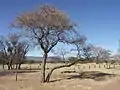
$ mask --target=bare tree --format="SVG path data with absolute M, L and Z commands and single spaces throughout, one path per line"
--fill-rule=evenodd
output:
M 92 49 L 93 53 L 93 54 L 96 59 L 96 61 L 100 60 L 104 60 L 105 61 L 109 59 L 110 55 L 110 51 L 106 49 L 104 49 L 101 47 L 95 47 L 94 45 Z
M 16 52 L 15 56 L 16 60 L 16 68 L 17 66 L 19 70 L 21 65 L 23 63 L 24 63 L 26 56 L 27 53 L 29 49 L 29 45 L 27 43 L 23 42 L 19 43 L 18 44 L 16 47 Z
M 16 64 L 16 67 L 18 63 L 19 64 L 19 68 L 20 68 L 20 64 L 21 66 L 23 59 L 24 61 L 25 56 L 28 51 L 29 45 L 23 41 L 21 39 L 20 35 L 16 34 L 10 34 L 9 36 L 4 39 L 2 39 L 0 40 L 1 52 L 1 58 L 6 62 L 8 66 L 8 70 L 13 69 L 15 64 Z
M 117 53 L 113 55 L 112 56 L 111 58 L 115 61 L 120 61 L 120 54 L 118 53 Z
M 11 63 L 10 58 L 10 54 L 8 53 L 10 49 L 10 46 L 9 48 L 6 40 L 3 36 L 0 40 L 0 44 L 1 54 L 1 59 L 5 61 L 8 66 L 8 69 L 10 69 L 10 61 Z
M 69 43 L 73 44 L 76 48 L 77 49 L 73 49 L 70 51 L 77 51 L 77 57 L 79 60 L 82 56 L 83 51 L 82 53 L 83 49 L 84 47 L 85 49 L 85 46 L 87 38 L 85 36 L 81 36 L 79 37 L 74 40 L 74 39 L 69 41 Z
M 119 42 L 118 47 L 118 49 L 116 53 L 111 56 L 112 61 L 113 63 L 118 62 L 120 62 L 120 40 L 117 42 Z
M 83 58 L 87 59 L 85 60 L 90 60 L 90 62 L 93 56 L 92 49 L 93 44 L 92 46 L 92 44 L 86 44 L 83 46 L 82 53 Z
M 2 41 L 0 39 L 0 62 L 3 66 L 3 70 L 4 68 L 4 64 L 5 66 L 6 61 L 4 53 L 4 46 Z
M 12 70 L 14 67 L 15 60 L 18 59 L 14 57 L 16 57 L 17 50 L 16 49 L 19 42 L 20 36 L 17 34 L 10 34 L 7 39 L 6 41 L 7 51 L 9 52 L 7 52 L 10 58 L 9 59 L 8 67 L 10 68 L 10 66 Z M 12 66 L 13 66 L 13 67 L 12 68 Z
M 57 48 L 57 50 L 52 50 L 52 53 L 62 58 L 63 61 L 66 62 L 65 56 L 71 51 L 67 50 L 63 47 L 61 48 Z
M 64 42 L 64 43 L 75 33 L 74 26 L 75 26 L 73 22 L 67 17 L 67 15 L 62 12 L 55 7 L 50 5 L 42 5 L 40 8 L 35 11 L 24 13 L 16 17 L 14 24 L 13 22 L 13 27 L 20 28 L 21 30 L 21 28 L 27 31 L 27 35 L 31 37 L 33 38 L 31 39 L 35 39 L 41 48 L 44 54 L 44 56 L 43 54 L 44 60 L 42 62 L 42 78 L 42 82 L 48 82 L 52 73 L 54 70 L 59 68 L 66 67 L 73 65 L 75 63 L 73 63 L 69 65 L 59 66 L 54 68 L 49 72 L 47 76 L 46 76 L 45 72 L 46 62 L 48 55 L 48 54 L 54 46 L 55 47 L 58 43 L 59 42 Z

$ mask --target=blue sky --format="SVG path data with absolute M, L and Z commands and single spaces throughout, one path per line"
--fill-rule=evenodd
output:
M 78 24 L 77 29 L 80 33 L 84 35 L 88 38 L 88 42 L 92 43 L 92 44 L 104 47 L 111 50 L 115 52 L 118 48 L 118 41 L 120 38 L 120 1 L 118 0 L 0 0 L 0 34 L 4 34 L 5 35 L 10 31 L 9 28 L 10 23 L 12 22 L 17 15 L 18 14 L 25 11 L 30 11 L 28 10 L 34 9 L 38 7 L 42 4 L 49 3 L 47 4 L 52 4 L 54 5 L 68 14 L 71 19 Z M 27 55 L 32 55 L 39 56 L 40 54 L 40 52 L 34 50 L 28 53 L 30 54 Z

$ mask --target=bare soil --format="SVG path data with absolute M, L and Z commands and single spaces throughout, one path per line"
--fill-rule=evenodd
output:
M 74 67 L 74 66 L 70 68 L 66 68 L 60 69 L 55 71 L 52 76 L 51 79 L 50 83 L 48 83 L 42 84 L 40 81 L 40 70 L 23 70 L 19 71 L 18 77 L 18 81 L 16 83 L 15 78 L 15 71 L 0 71 L 0 90 L 120 90 L 120 71 L 119 69 L 113 70 L 114 69 L 96 68 L 89 68 L 91 69 L 86 68 L 79 70 L 74 68 L 77 68 L 76 66 Z M 88 66 L 87 64 L 86 66 Z

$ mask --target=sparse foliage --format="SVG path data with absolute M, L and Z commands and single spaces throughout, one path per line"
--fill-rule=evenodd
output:
M 79 60 L 82 56 L 83 51 L 82 53 L 84 47 L 86 43 L 87 38 L 84 36 L 80 36 L 76 38 L 69 41 L 69 43 L 74 45 L 76 48 L 77 49 L 73 49 L 70 51 L 77 51 L 77 57 Z
M 104 49 L 101 47 L 97 47 L 93 46 L 92 49 L 92 51 L 96 61 L 100 60 L 104 61 L 109 60 L 110 55 L 110 51 L 106 49 Z
M 82 51 L 82 55 L 85 60 L 90 60 L 91 61 L 93 57 L 92 48 L 93 45 L 91 44 L 85 44 L 83 47 Z
M 55 7 L 50 5 L 42 5 L 40 8 L 35 11 L 24 13 L 20 15 L 16 18 L 14 24 L 13 22 L 13 27 L 20 28 L 21 30 L 21 28 L 27 31 L 31 37 L 37 41 L 42 50 L 44 54 L 43 56 L 44 58 L 42 66 L 42 82 L 48 82 L 50 78 L 51 72 L 48 74 L 46 78 L 44 77 L 46 76 L 45 73 L 46 59 L 47 61 L 48 54 L 54 46 L 55 47 L 58 43 L 59 42 L 64 42 L 64 43 L 68 41 L 75 32 L 74 27 L 74 23 L 69 19 L 67 15 L 62 12 Z M 51 70 L 52 72 L 54 71 L 52 70 Z
M 51 52 L 59 57 L 61 57 L 64 62 L 66 62 L 66 58 L 65 57 L 70 51 L 65 49 L 64 46 L 63 48 L 59 48 L 56 50 L 52 50 Z
M 3 61 L 4 59 L 4 62 L 8 65 L 8 69 L 13 69 L 15 64 L 16 64 L 16 69 L 18 65 L 19 69 L 20 69 L 20 65 L 21 65 L 25 58 L 26 53 L 28 52 L 29 46 L 28 44 L 23 41 L 20 40 L 20 36 L 17 34 L 13 34 L 9 35 L 9 36 L 5 38 L 0 40 L 1 48 L 1 57 Z

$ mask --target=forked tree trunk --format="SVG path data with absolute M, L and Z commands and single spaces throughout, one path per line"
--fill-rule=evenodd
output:
M 42 66 L 41 73 L 41 82 L 44 83 L 45 81 L 45 70 L 47 57 L 47 53 L 44 53 L 44 58 L 42 62 Z
M 49 82 L 50 80 L 50 78 L 54 70 L 66 67 L 69 67 L 77 63 L 79 61 L 76 61 L 70 64 L 67 64 L 55 67 L 49 72 L 45 80 L 45 82 Z

